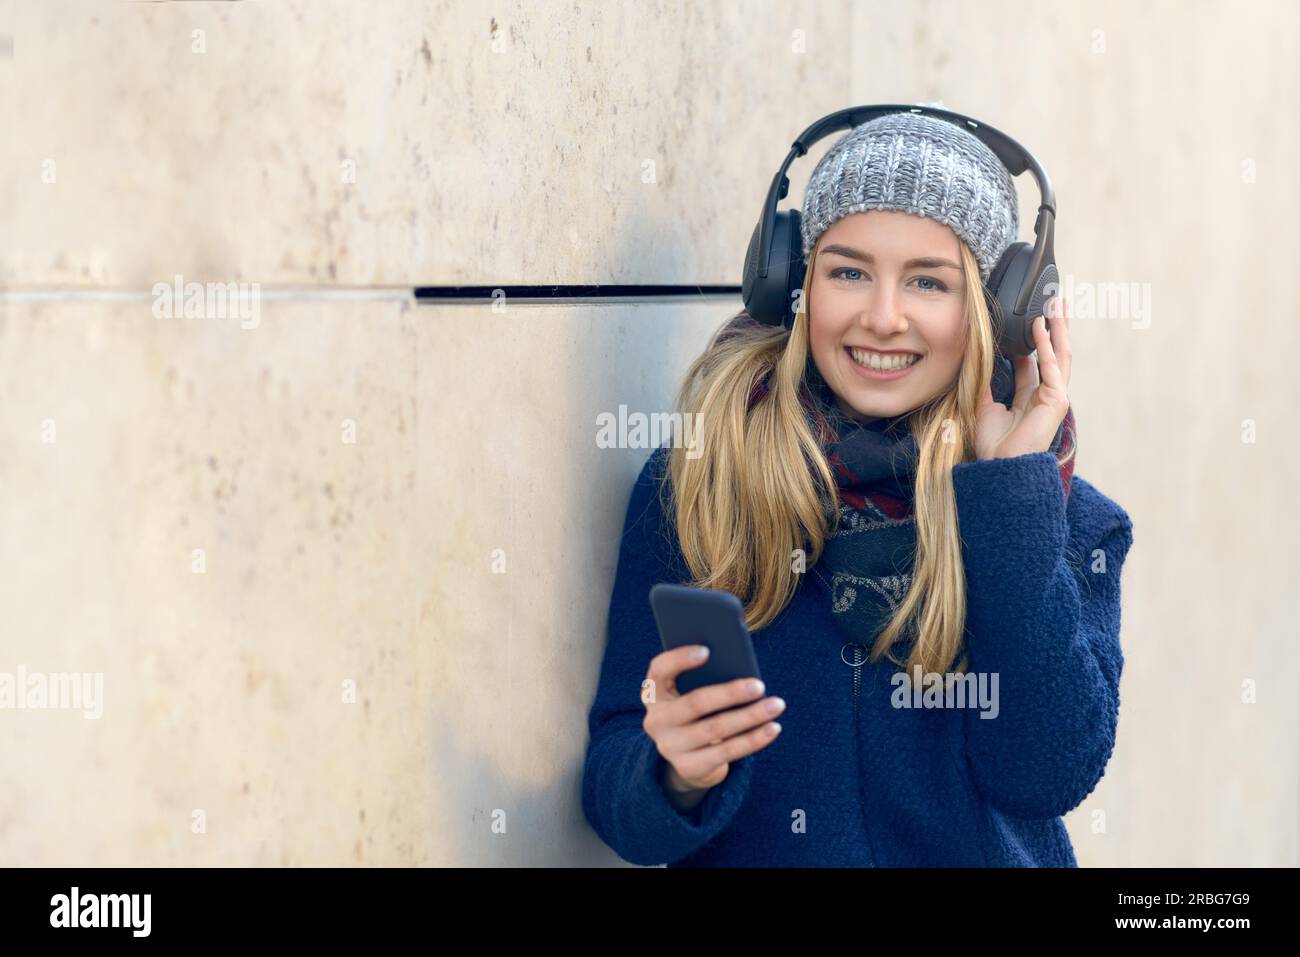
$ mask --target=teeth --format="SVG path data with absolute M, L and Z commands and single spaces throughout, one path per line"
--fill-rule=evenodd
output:
M 879 353 L 856 349 L 851 349 L 851 354 L 854 360 L 865 367 L 882 371 L 891 371 L 910 366 L 920 357 L 914 354 L 892 354 L 883 356 Z

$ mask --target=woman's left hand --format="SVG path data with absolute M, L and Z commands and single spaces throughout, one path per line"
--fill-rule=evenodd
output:
M 1012 358 L 1016 387 L 1011 410 L 993 397 L 991 384 L 977 413 L 976 424 L 976 453 L 979 459 L 1007 458 L 1048 450 L 1069 408 L 1067 389 L 1070 373 L 1071 352 L 1069 343 L 1068 304 L 1059 297 L 1053 297 L 1045 306 L 1044 312 L 1052 319 L 1050 334 L 1045 330 L 1046 321 L 1042 316 L 1034 319 L 1033 330 L 1037 359 L 1032 355 Z

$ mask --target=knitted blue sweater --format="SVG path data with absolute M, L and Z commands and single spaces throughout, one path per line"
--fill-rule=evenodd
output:
M 673 527 L 665 518 L 656 485 L 666 477 L 666 447 L 651 454 L 631 493 L 616 570 L 599 685 L 588 716 L 589 738 L 582 785 L 583 812 L 599 837 L 625 860 L 648 866 L 1078 866 L 1061 816 L 1079 805 L 1100 780 L 1115 744 L 1122 656 L 1119 642 L 1121 566 L 1132 543 L 1132 522 L 1122 508 L 1075 474 L 1067 501 L 1052 452 L 959 464 L 953 470 L 967 588 L 968 672 L 998 674 L 996 716 L 988 707 L 900 707 L 893 677 L 902 671 L 886 658 L 855 667 L 824 595 L 805 574 L 792 601 L 772 623 L 752 635 L 767 694 L 785 698 L 781 735 L 765 747 L 732 763 L 727 775 L 690 813 L 672 807 L 660 782 L 665 763 L 643 726 L 641 687 L 651 658 L 662 651 L 647 593 L 656 582 L 690 582 Z

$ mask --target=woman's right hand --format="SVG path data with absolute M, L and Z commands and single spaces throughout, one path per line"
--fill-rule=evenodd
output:
M 682 672 L 703 664 L 691 655 L 696 646 L 683 646 L 660 653 L 651 660 L 647 675 L 653 695 L 642 694 L 646 709 L 643 727 L 668 765 L 665 783 L 679 793 L 706 790 L 725 780 L 730 763 L 759 750 L 774 741 L 781 727 L 772 719 L 784 710 L 784 702 L 775 696 L 757 700 L 764 692 L 752 677 L 701 687 L 681 696 L 676 690 L 676 679 Z

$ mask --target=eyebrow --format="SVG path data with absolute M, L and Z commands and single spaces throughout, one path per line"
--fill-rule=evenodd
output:
M 831 244 L 821 250 L 821 254 L 834 254 L 864 262 L 869 264 L 874 262 L 874 258 L 871 254 L 840 244 Z M 918 267 L 923 268 L 952 268 L 960 271 L 959 265 L 947 259 L 936 257 L 923 257 L 909 260 L 904 263 L 903 269 Z

